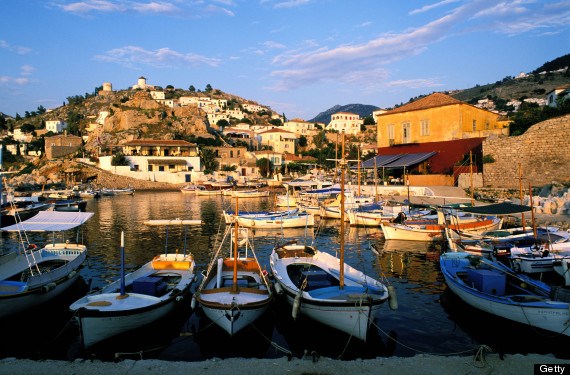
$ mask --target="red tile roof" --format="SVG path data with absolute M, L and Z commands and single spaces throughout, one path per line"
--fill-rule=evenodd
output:
M 417 100 L 394 109 L 388 111 L 379 115 L 379 116 L 383 116 L 398 113 L 407 112 L 450 105 L 467 104 L 448 95 L 441 93 L 434 93 L 430 95 Z

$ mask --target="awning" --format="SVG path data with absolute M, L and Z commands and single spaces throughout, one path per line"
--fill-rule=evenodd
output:
M 52 211 L 41 211 L 36 215 L 29 219 L 0 229 L 3 231 L 18 231 L 41 232 L 49 231 L 50 232 L 58 232 L 74 228 L 82 224 L 92 217 L 94 213 L 92 212 L 74 212 Z
M 147 164 L 160 165 L 187 165 L 187 164 L 186 160 L 180 159 L 149 159 Z
M 531 206 L 521 205 L 505 202 L 501 203 L 493 204 L 481 206 L 469 207 L 465 207 L 461 209 L 462 211 L 476 214 L 493 215 L 505 215 L 517 213 L 521 213 L 531 211 Z
M 437 154 L 434 150 L 430 152 L 416 153 L 401 154 L 387 155 L 379 155 L 365 161 L 361 163 L 361 168 L 368 169 L 373 169 L 374 167 L 381 168 L 400 168 L 409 167 L 420 163 L 428 159 Z M 351 167 L 352 170 L 356 167 Z

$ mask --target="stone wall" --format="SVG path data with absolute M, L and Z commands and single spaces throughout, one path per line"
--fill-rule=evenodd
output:
M 483 156 L 491 155 L 496 161 L 492 163 L 484 163 L 483 168 L 483 182 L 485 187 L 502 188 L 518 188 L 520 184 L 519 175 L 519 165 L 521 166 L 523 178 L 522 182 L 523 186 L 528 188 L 529 183 L 533 186 L 542 186 L 553 182 L 564 183 L 570 183 L 570 114 L 539 123 L 531 127 L 522 135 L 514 137 L 491 137 L 483 142 Z

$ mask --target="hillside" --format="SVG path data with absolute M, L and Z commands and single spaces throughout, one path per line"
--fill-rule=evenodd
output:
M 331 120 L 331 115 L 338 112 L 348 112 L 352 113 L 357 114 L 362 118 L 364 118 L 372 115 L 372 112 L 380 108 L 372 105 L 356 104 L 349 104 L 347 105 L 336 105 L 332 107 L 327 110 L 320 113 L 312 119 L 308 120 L 308 122 L 318 122 L 328 124 Z

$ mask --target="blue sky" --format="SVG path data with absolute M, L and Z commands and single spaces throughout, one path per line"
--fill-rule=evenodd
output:
M 13 116 L 36 110 L 39 105 L 49 109 L 61 106 L 69 96 L 90 93 L 104 82 L 111 82 L 115 91 L 135 85 L 139 76 L 145 76 L 149 84 L 187 89 L 191 85 L 203 90 L 206 85 L 266 105 L 290 118 L 310 119 L 331 106 L 357 103 L 388 107 L 407 101 L 412 97 L 437 91 L 460 89 L 493 82 L 523 72 L 530 72 L 546 62 L 570 52 L 570 0 L 471 0 L 395 1 L 379 0 L 163 0 L 1 0 L 3 22 L 0 26 L 0 111 Z

